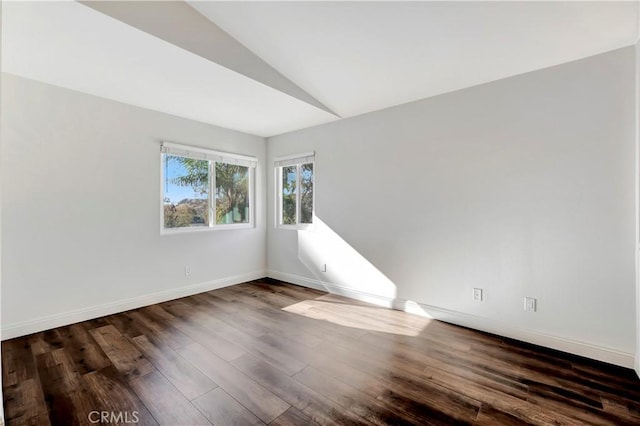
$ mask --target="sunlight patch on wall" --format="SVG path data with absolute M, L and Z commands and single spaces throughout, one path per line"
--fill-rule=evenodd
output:
M 298 231 L 298 258 L 320 282 L 327 284 L 333 284 L 350 290 L 393 300 L 397 295 L 397 286 L 364 257 L 335 232 L 318 217 L 314 216 L 313 221 L 315 230 L 311 231 Z

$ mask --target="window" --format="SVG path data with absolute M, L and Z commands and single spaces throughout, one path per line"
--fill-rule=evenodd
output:
M 161 151 L 162 198 L 161 217 L 161 233 L 210 229 L 225 229 L 253 227 L 253 188 L 254 172 L 257 162 L 255 158 L 168 143 L 163 143 Z
M 277 226 L 284 228 L 301 229 L 308 228 L 313 223 L 314 203 L 314 152 L 277 159 L 274 163 L 276 171 L 277 193 Z

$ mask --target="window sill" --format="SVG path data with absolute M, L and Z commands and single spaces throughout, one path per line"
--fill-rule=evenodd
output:
M 277 225 L 275 229 L 290 230 L 315 231 L 315 225 L 313 224 L 299 224 L 297 225 Z
M 255 225 L 251 223 L 245 224 L 239 224 L 219 225 L 211 227 L 195 227 L 173 228 L 166 229 L 162 228 L 160 232 L 161 235 L 175 235 L 193 233 L 203 232 L 218 231 L 235 230 L 242 229 L 250 229 L 255 228 Z

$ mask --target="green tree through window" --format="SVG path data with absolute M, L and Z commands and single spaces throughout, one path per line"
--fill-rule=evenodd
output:
M 282 223 L 287 225 L 296 224 L 296 216 L 297 208 L 296 204 L 297 190 L 296 186 L 297 180 L 297 166 L 288 166 L 282 168 Z
M 216 193 L 216 224 L 249 223 L 249 168 L 243 166 L 224 163 L 216 162 L 215 171 Z
M 279 224 L 292 226 L 312 224 L 313 220 L 314 184 L 314 163 L 299 163 L 301 164 L 284 165 L 278 168 L 280 175 L 280 192 L 279 190 L 280 215 Z
M 208 226 L 209 222 L 209 161 L 165 154 L 164 161 L 165 173 L 164 222 L 164 228 L 179 228 Z M 184 191 L 188 188 L 192 191 Z
M 313 205 L 313 163 L 309 163 L 300 165 L 301 198 L 300 196 L 301 208 L 301 212 L 300 223 L 307 224 L 312 223 Z

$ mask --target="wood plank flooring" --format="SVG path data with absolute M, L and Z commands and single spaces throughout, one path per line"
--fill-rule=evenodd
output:
M 640 425 L 640 381 L 633 371 L 447 324 L 276 281 L 263 279 L 2 342 L 3 394 L 7 425 L 80 425 L 103 424 L 186 425 L 439 425 L 465 424 L 486 425 Z

